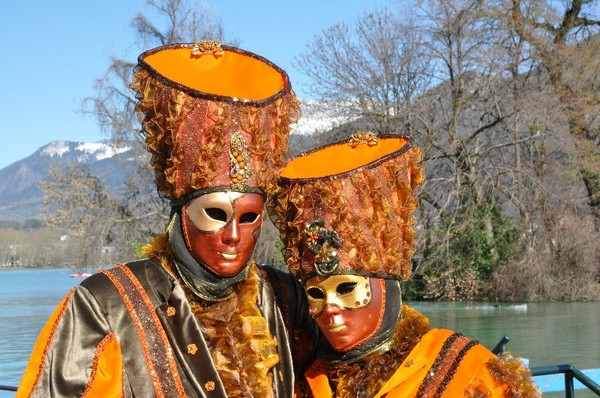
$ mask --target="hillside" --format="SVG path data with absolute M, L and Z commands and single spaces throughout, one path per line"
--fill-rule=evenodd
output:
M 39 186 L 39 181 L 46 178 L 48 170 L 51 166 L 57 163 L 63 164 L 65 167 L 74 162 L 83 164 L 106 183 L 110 192 L 117 193 L 123 188 L 128 168 L 130 148 L 126 146 L 116 146 L 106 142 L 89 143 L 62 141 L 54 141 L 40 148 L 31 155 L 0 170 L 0 221 L 20 221 L 39 218 L 43 198 Z

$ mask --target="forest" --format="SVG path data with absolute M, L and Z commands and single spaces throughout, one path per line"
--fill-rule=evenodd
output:
M 345 140 L 358 131 L 410 135 L 423 149 L 427 180 L 418 192 L 420 206 L 416 218 L 418 240 L 412 279 L 403 286 L 404 297 L 411 300 L 578 301 L 600 300 L 600 15 L 599 0 L 546 1 L 542 0 L 434 0 L 397 3 L 396 7 L 373 10 L 352 21 L 341 21 L 316 35 L 294 62 L 307 78 L 314 101 L 303 106 L 318 106 L 344 118 L 345 124 L 308 136 L 291 136 L 290 157 L 329 142 Z M 82 106 L 116 142 L 129 142 L 136 148 L 138 168 L 119 198 L 109 193 L 100 180 L 80 165 L 52 169 L 41 187 L 45 197 L 43 226 L 4 226 L 0 230 L 0 264 L 40 266 L 100 266 L 133 259 L 141 246 L 165 229 L 169 205 L 157 196 L 134 109 L 136 100 L 128 86 L 135 60 L 112 58 L 105 75 L 97 78 L 95 98 L 86 98 Z M 192 42 L 207 38 L 233 45 L 220 23 L 186 0 L 151 0 L 146 2 L 147 12 L 135 16 L 131 25 L 146 48 L 176 42 Z M 255 256 L 258 262 L 282 265 L 279 237 L 273 226 L 266 222 Z

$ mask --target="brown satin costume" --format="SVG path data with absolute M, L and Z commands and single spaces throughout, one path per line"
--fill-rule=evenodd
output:
M 172 204 L 172 218 L 166 233 L 144 248 L 148 258 L 96 273 L 69 292 L 41 332 L 17 393 L 18 397 L 286 397 L 293 396 L 294 375 L 292 355 L 311 352 L 296 339 L 307 319 L 301 287 L 288 275 L 250 261 L 237 275 L 225 278 L 212 273 L 190 254 L 182 233 L 181 206 L 208 193 L 233 192 L 266 195 L 274 193 L 276 177 L 283 166 L 290 127 L 299 118 L 299 106 L 284 71 L 258 55 L 212 42 L 161 46 L 140 55 L 131 86 L 137 93 L 139 102 L 136 109 L 143 115 L 142 131 L 145 136 L 158 189 Z
M 320 341 L 316 360 L 305 373 L 299 396 L 311 397 L 386 397 L 390 398 L 427 397 L 534 397 L 539 395 L 529 372 L 518 359 L 509 356 L 498 357 L 472 339 L 449 330 L 431 329 L 427 318 L 410 307 L 401 305 L 400 282 L 410 276 L 415 234 L 413 214 L 417 204 L 414 192 L 424 179 L 421 163 L 421 150 L 407 137 L 379 137 L 370 132 L 355 134 L 349 142 L 332 144 L 292 159 L 282 173 L 280 192 L 270 214 L 280 231 L 284 241 L 285 257 L 291 272 L 301 279 L 307 290 L 311 311 L 324 334 L 329 333 L 329 337 Z M 363 322 L 375 323 L 374 331 L 364 338 L 359 332 L 365 326 L 352 322 L 353 312 L 368 309 L 371 304 L 379 310 L 378 317 L 362 318 Z M 379 293 L 371 295 L 367 285 L 361 283 L 346 285 L 337 281 L 363 280 L 356 276 L 368 277 L 372 288 L 374 282 L 383 287 L 385 300 L 378 301 Z M 343 345 L 349 336 L 358 337 L 353 344 Z M 351 292 L 348 286 L 355 286 Z

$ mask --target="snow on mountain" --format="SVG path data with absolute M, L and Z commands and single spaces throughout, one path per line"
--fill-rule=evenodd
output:
M 56 157 L 62 157 L 65 153 L 69 152 L 69 146 L 70 148 L 69 142 L 65 141 L 55 141 L 48 144 L 40 149 L 40 154 L 51 157 L 51 158 Z
M 59 161 L 65 168 L 74 162 L 86 165 L 92 173 L 100 178 L 106 183 L 110 190 L 115 192 L 123 189 L 127 176 L 131 171 L 131 166 L 128 161 L 127 154 L 130 150 L 129 146 L 112 144 L 108 142 L 99 142 L 89 143 L 65 141 L 53 141 L 39 149 L 31 155 L 0 170 L 0 220 L 19 220 L 29 218 L 34 218 L 38 215 L 42 201 L 42 196 L 39 186 L 39 181 L 47 178 L 49 169 Z
M 54 141 L 41 148 L 39 151 L 40 155 L 52 158 L 63 158 L 65 154 L 73 152 L 78 154 L 77 159 L 81 162 L 88 162 L 92 160 L 100 161 L 101 160 L 111 158 L 119 154 L 129 151 L 131 147 L 125 146 L 119 146 L 105 142 L 97 142 L 77 143 L 65 141 Z
M 352 120 L 347 117 L 340 115 L 334 108 L 323 103 L 316 101 L 305 100 L 301 102 L 302 116 L 298 122 L 292 126 L 291 134 L 304 135 L 308 135 L 325 132 Z

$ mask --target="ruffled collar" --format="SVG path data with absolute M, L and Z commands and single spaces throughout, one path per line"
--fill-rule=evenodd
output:
M 221 300 L 205 300 L 195 292 L 189 284 L 183 283 L 181 275 L 175 267 L 172 239 L 163 233 L 142 249 L 143 255 L 160 259 L 162 266 L 179 281 L 184 290 L 195 317 L 198 321 L 211 352 L 214 365 L 217 370 L 229 397 L 273 397 L 273 369 L 280 360 L 277 350 L 277 343 L 270 331 L 267 323 L 258 306 L 261 279 L 254 261 L 250 262 L 245 271 L 247 277 L 227 287 L 231 291 Z

